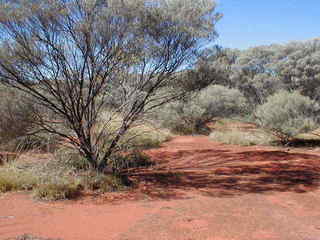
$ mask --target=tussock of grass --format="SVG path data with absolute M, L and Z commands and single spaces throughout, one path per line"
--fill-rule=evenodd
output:
M 68 183 L 52 183 L 42 184 L 38 186 L 35 188 L 34 193 L 34 197 L 41 200 L 55 201 L 58 200 L 71 199 L 75 198 L 80 195 L 80 190 L 79 186 L 71 183 L 66 182 Z
M 231 129 L 233 130 L 225 131 L 215 131 L 210 134 L 210 139 L 220 142 L 228 144 L 240 145 L 244 146 L 261 145 L 272 145 L 276 139 L 275 138 L 275 137 L 262 131 L 248 131 L 237 129 Z
M 171 139 L 172 135 L 169 130 L 161 129 L 157 129 L 149 125 L 142 125 L 133 128 L 129 130 L 127 134 L 124 136 L 123 143 L 127 142 L 130 144 L 131 148 L 136 148 L 143 149 L 159 147 L 162 143 Z
M 193 125 L 195 124 L 191 124 L 180 122 L 181 123 L 176 123 L 171 129 L 173 133 L 180 135 L 187 135 L 200 134 L 204 134 L 206 133 L 206 129 L 198 129 Z
M 112 192 L 121 191 L 127 189 L 128 185 L 128 183 L 125 178 L 120 176 L 114 175 L 108 175 L 89 171 L 85 173 L 85 174 L 78 178 L 78 184 L 84 189 L 93 191 L 97 191 L 103 193 L 108 192 Z
M 112 157 L 109 161 L 109 165 L 114 169 L 118 171 L 120 171 L 125 170 L 130 168 L 147 167 L 154 165 L 154 161 L 151 161 L 150 157 L 142 152 L 137 150 L 134 151 L 126 155 L 121 155 L 119 154 Z
M 158 147 L 164 142 L 169 140 L 172 136 L 169 130 L 157 128 L 151 124 L 146 122 L 141 122 L 137 121 L 136 126 L 131 127 L 125 134 L 121 139 L 118 145 L 124 151 L 136 149 L 144 149 Z M 104 112 L 99 118 L 99 122 L 95 125 L 94 130 L 94 134 L 98 135 L 102 132 L 101 144 L 106 143 L 106 147 L 110 143 L 121 127 L 122 119 L 120 115 L 112 115 L 108 112 Z
M 306 140 L 320 140 L 320 130 L 319 128 L 311 132 L 307 133 L 298 134 L 298 135 L 294 137 L 295 139 Z
M 61 147 L 57 149 L 54 153 L 55 160 L 57 161 L 57 165 L 64 166 L 67 168 L 72 169 L 75 171 L 84 170 L 86 170 L 90 168 L 90 166 L 88 162 L 84 157 L 80 155 L 78 150 L 74 148 L 70 147 L 62 146 Z
M 27 172 L 25 173 L 16 169 L 12 168 L 9 168 L 5 169 L 0 169 L 0 194 L 2 191 L 2 193 L 11 191 L 26 190 L 31 190 L 37 183 L 38 178 L 32 175 L 32 174 Z
M 0 168 L 0 193 L 3 192 L 23 190 L 28 190 L 33 191 L 33 195 L 36 199 L 52 201 L 77 198 L 83 190 L 103 192 L 111 192 L 125 190 L 130 182 L 123 177 L 98 173 L 88 169 L 84 170 L 80 170 L 71 165 L 65 165 L 64 162 L 54 159 L 50 161 L 46 162 L 34 162 L 30 163 L 19 161 L 8 164 L 6 164 Z
M 123 170 L 131 168 L 146 167 L 153 165 L 155 163 L 149 159 L 151 158 L 139 150 L 134 150 L 127 154 L 122 154 L 118 153 L 111 156 L 108 162 L 108 167 L 114 170 L 119 172 Z M 80 155 L 76 149 L 66 147 L 62 147 L 56 151 L 54 156 L 58 164 L 67 168 L 71 169 L 76 172 L 79 171 L 83 171 L 90 170 L 90 166 L 84 157 Z

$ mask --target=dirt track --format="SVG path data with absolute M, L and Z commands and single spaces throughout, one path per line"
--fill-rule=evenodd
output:
M 158 149 L 149 150 L 148 153 L 159 163 L 152 169 L 141 170 L 130 173 L 132 179 L 142 182 L 133 192 L 110 194 L 98 197 L 87 197 L 78 200 L 53 203 L 34 202 L 28 195 L 19 193 L 0 196 L 0 240 L 9 238 L 26 233 L 44 237 L 59 238 L 66 240 L 166 240 L 262 240 L 266 239 L 289 240 L 320 240 L 320 193 L 319 189 L 320 171 L 320 153 L 313 151 L 297 151 L 267 147 L 247 147 L 229 146 L 209 141 L 207 137 L 177 137 Z

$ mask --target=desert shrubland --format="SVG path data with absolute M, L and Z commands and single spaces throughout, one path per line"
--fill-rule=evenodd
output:
M 168 92 L 160 99 L 153 99 L 159 89 L 175 81 L 177 77 L 176 72 L 185 64 L 194 65 L 207 43 L 213 41 L 217 36 L 215 25 L 221 16 L 216 11 L 216 4 L 213 0 L 190 1 L 156 1 L 152 4 L 145 0 L 133 1 L 90 1 L 90 5 L 87 1 L 20 1 L 0 3 L 2 16 L 0 20 L 0 81 L 10 88 L 14 88 L 35 99 L 36 104 L 47 111 L 48 115 L 39 115 L 37 121 L 39 129 L 69 140 L 87 160 L 91 167 L 102 171 L 107 167 L 109 157 L 116 152 L 127 131 L 133 128 L 147 113 L 177 97 Z M 104 129 L 98 134 L 94 133 L 94 129 L 102 112 L 105 107 L 114 108 L 109 116 L 117 118 L 118 113 L 121 117 L 117 130 L 106 134 Z M 107 135 L 110 141 L 101 144 L 101 137 Z M 57 127 L 62 121 L 69 132 Z M 56 122 L 49 121 L 52 115 Z
M 216 1 L 204 0 L 151 1 L 89 1 L 27 1 L 19 0 L 0 3 L 0 151 L 22 153 L 37 149 L 51 154 L 51 162 L 25 163 L 19 160 L 5 164 L 0 169 L 0 192 L 26 190 L 32 190 L 37 198 L 53 200 L 77 197 L 84 190 L 107 192 L 125 189 L 131 183 L 124 173 L 132 168 L 149 167 L 155 163 L 142 151 L 149 148 L 159 147 L 176 134 L 207 134 L 214 140 L 230 144 L 250 145 L 261 144 L 288 143 L 299 134 L 313 131 L 319 127 L 320 39 L 303 42 L 294 42 L 282 45 L 259 46 L 243 50 L 223 48 L 212 44 L 218 35 L 214 28 L 221 16 L 216 10 Z M 222 118 L 246 120 L 256 124 L 261 128 L 254 132 L 237 129 L 225 131 L 211 129 L 209 125 Z

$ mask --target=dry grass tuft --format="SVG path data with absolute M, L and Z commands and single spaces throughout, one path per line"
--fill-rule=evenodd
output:
M 240 145 L 244 146 L 261 145 L 271 145 L 275 142 L 276 138 L 274 136 L 260 130 L 252 131 L 247 131 L 239 129 L 230 129 L 232 130 L 224 131 L 213 131 L 210 135 L 210 139 L 220 142 L 228 144 Z

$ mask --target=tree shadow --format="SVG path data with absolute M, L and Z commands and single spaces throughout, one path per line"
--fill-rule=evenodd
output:
M 229 151 L 208 149 L 208 150 L 185 151 L 183 150 L 171 153 L 160 153 L 154 156 L 155 161 L 160 162 L 155 168 L 149 169 L 137 169 L 127 173 L 134 182 L 144 182 L 147 187 L 144 193 L 155 198 L 169 199 L 182 198 L 181 190 L 196 190 L 208 196 L 219 197 L 230 197 L 244 194 L 253 193 L 284 192 L 295 192 L 299 193 L 312 191 L 318 188 L 320 181 L 320 158 L 318 155 L 297 153 L 292 153 L 285 151 L 251 151 L 233 152 Z
M 315 147 L 319 147 L 320 145 L 320 139 L 294 139 L 289 142 L 289 143 L 285 144 L 290 147 L 299 148 L 310 147 L 314 148 Z

